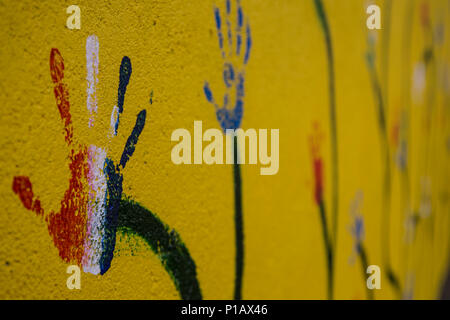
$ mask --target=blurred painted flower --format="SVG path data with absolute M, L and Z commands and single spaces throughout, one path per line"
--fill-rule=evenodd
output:
M 315 184 L 314 191 L 314 197 L 316 204 L 320 206 L 323 200 L 323 187 L 324 182 L 323 175 L 323 162 L 322 158 L 320 154 L 320 146 L 323 139 L 323 135 L 320 129 L 318 122 L 313 122 L 313 132 L 309 138 L 310 150 L 313 164 L 314 174 L 314 180 Z
M 364 224 L 361 208 L 362 208 L 363 198 L 363 194 L 362 190 L 358 190 L 355 195 L 350 206 L 349 212 L 351 220 L 351 224 L 350 225 L 349 230 L 354 242 L 353 247 L 352 254 L 349 261 L 353 264 L 356 257 L 360 252 L 361 245 L 365 235 Z

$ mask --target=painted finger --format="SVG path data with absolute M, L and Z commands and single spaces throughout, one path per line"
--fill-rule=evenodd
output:
M 204 86 L 203 90 L 204 89 L 205 96 L 208 101 L 208 102 L 212 103 L 215 107 L 217 109 L 218 107 L 214 100 L 214 98 L 208 82 L 205 82 Z
M 99 46 L 98 37 L 95 35 L 90 35 L 86 41 L 86 53 L 87 83 L 87 108 L 90 114 L 89 121 L 89 127 L 93 127 L 94 123 L 94 117 L 97 112 L 97 97 L 96 92 L 98 81 L 99 54 Z
M 222 57 L 224 58 L 225 56 L 223 40 L 221 16 L 220 15 L 220 11 L 216 6 L 214 9 L 214 13 L 216 25 L 217 35 L 218 35 L 219 47 L 221 51 Z
M 119 127 L 119 121 L 120 115 L 123 111 L 124 100 L 128 83 L 130 79 L 132 71 L 132 67 L 130 59 L 126 56 L 124 56 L 121 63 L 120 67 L 119 76 L 118 99 L 117 104 L 113 109 L 111 119 L 111 125 L 113 129 L 113 136 L 117 135 L 118 125 Z
M 16 176 L 13 180 L 12 190 L 18 195 L 21 201 L 25 208 L 34 212 L 39 216 L 44 216 L 44 211 L 41 206 L 40 200 L 36 197 L 35 197 L 32 189 L 32 185 L 28 177 L 24 176 Z
M 58 49 L 52 48 L 50 55 L 50 71 L 52 80 L 54 84 L 54 93 L 57 105 L 59 112 L 64 124 L 65 135 L 65 139 L 68 145 L 70 145 L 72 141 L 73 135 L 73 128 L 71 119 L 69 98 L 69 94 L 67 86 L 63 83 L 64 73 L 64 62 L 62 57 Z
M 227 31 L 228 49 L 230 57 L 232 53 L 232 34 L 230 18 L 231 8 L 231 2 L 230 0 L 226 0 L 226 21 Z
M 239 56 L 241 52 L 242 40 L 242 34 L 243 18 L 243 14 L 241 5 L 239 0 L 238 0 L 237 7 L 237 19 L 236 38 L 236 55 L 238 55 Z
M 135 146 L 137 143 L 140 135 L 145 125 L 146 115 L 146 110 L 144 109 L 138 114 L 137 118 L 136 123 L 127 141 L 123 152 L 121 157 L 120 164 L 121 168 L 125 168 L 126 165 L 128 161 L 133 154 L 135 150 Z
M 248 23 L 247 22 L 246 29 L 246 46 L 244 60 L 244 64 L 248 64 L 247 63 L 250 56 L 250 53 L 252 45 L 252 41 L 250 27 Z

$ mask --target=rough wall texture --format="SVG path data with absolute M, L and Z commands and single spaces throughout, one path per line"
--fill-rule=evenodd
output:
M 242 55 L 231 59 L 231 65 L 246 71 L 241 128 L 280 128 L 280 170 L 275 176 L 261 176 L 258 165 L 240 165 L 241 182 L 237 184 L 232 165 L 174 165 L 171 160 L 171 133 L 179 127 L 193 131 L 193 120 L 203 120 L 203 128 L 221 128 L 204 86 L 206 82 L 220 104 L 225 91 L 223 80 L 224 61 L 218 44 L 216 5 L 220 10 L 224 47 L 228 42 L 226 1 L 77 1 L 81 11 L 81 30 L 66 28 L 66 9 L 72 1 L 0 1 L 0 100 L 3 108 L 0 114 L 0 197 L 4 208 L 0 214 L 0 298 L 51 299 L 168 299 L 189 298 L 228 299 L 236 297 L 236 230 L 235 187 L 241 185 L 243 224 L 242 298 L 250 299 L 324 299 L 328 297 L 347 299 L 386 298 L 438 298 L 448 269 L 450 219 L 449 214 L 450 6 L 448 1 L 397 0 L 373 2 L 381 6 L 383 30 L 370 32 L 366 27 L 366 0 L 329 0 L 241 1 L 243 21 L 239 28 L 239 1 L 232 1 L 229 17 L 233 42 L 242 35 Z M 363 269 L 367 264 L 381 267 L 381 290 L 368 293 Z M 66 267 L 72 263 L 82 266 L 81 290 L 68 290 Z M 332 268 L 328 264 L 327 253 L 332 253 Z

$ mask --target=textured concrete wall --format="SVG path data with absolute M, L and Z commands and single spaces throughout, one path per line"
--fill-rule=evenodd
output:
M 174 165 L 171 160 L 171 132 L 179 127 L 193 131 L 193 120 L 202 120 L 204 128 L 220 128 L 213 107 L 204 96 L 205 80 L 220 103 L 225 92 L 222 75 L 224 64 L 218 42 L 213 6 L 220 8 L 223 31 L 226 27 L 226 1 L 33 1 L 2 1 L 0 5 L 0 100 L 3 108 L 0 114 L 0 197 L 3 208 L 0 214 L 0 298 L 116 299 L 120 298 L 161 299 L 202 296 L 207 299 L 233 299 L 235 288 L 235 183 L 232 165 Z M 366 27 L 366 0 L 320 1 L 307 0 L 261 1 L 241 0 L 243 19 L 242 39 L 246 39 L 248 23 L 253 41 L 247 65 L 239 57 L 231 59 L 234 66 L 245 68 L 244 108 L 241 128 L 280 128 L 280 171 L 274 176 L 261 176 L 258 165 L 241 165 L 244 249 L 242 297 L 249 299 L 329 298 L 329 282 L 320 207 L 325 208 L 327 230 L 333 253 L 333 298 L 368 299 L 362 252 L 366 253 L 367 263 L 381 266 L 381 290 L 375 291 L 375 298 L 438 298 L 448 265 L 449 241 L 449 115 L 450 9 L 448 1 L 374 1 L 381 6 L 383 29 L 370 33 Z M 66 288 L 67 265 L 79 264 L 88 251 L 107 257 L 106 243 L 86 244 L 92 193 L 105 194 L 110 207 L 98 211 L 120 215 L 111 265 L 98 274 L 82 271 L 80 291 Z M 89 146 L 105 149 L 108 159 L 118 164 L 129 136 L 139 136 L 136 148 L 125 168 L 115 167 L 101 178 L 123 177 L 123 184 L 109 179 L 100 191 L 93 188 Z M 86 42 L 91 34 L 98 38 L 97 112 L 89 112 Z M 125 55 L 133 64 L 116 137 L 111 131 L 111 112 L 118 103 L 119 79 L 130 74 L 119 68 Z M 71 30 L 66 27 L 66 7 L 76 3 L 81 9 L 81 30 Z M 237 39 L 237 1 L 231 1 L 230 21 L 233 39 Z M 330 66 L 325 35 L 329 34 L 334 64 Z M 146 109 L 145 126 L 136 119 L 139 111 Z M 335 101 L 336 119 L 330 118 L 330 98 Z M 335 92 L 329 90 L 329 80 L 335 84 Z M 333 159 L 333 150 L 337 150 L 337 164 Z M 336 230 L 333 223 L 334 211 L 337 215 Z M 123 200 L 113 199 L 119 193 Z

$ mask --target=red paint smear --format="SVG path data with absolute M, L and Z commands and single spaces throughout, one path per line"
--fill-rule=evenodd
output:
M 45 218 L 49 232 L 56 247 L 58 248 L 60 257 L 66 262 L 76 263 L 80 266 L 84 251 L 84 241 L 86 230 L 86 208 L 88 198 L 86 188 L 86 179 L 88 172 L 87 155 L 87 151 L 86 147 L 80 147 L 80 150 L 76 154 L 72 147 L 69 156 L 70 162 L 69 167 L 71 174 L 69 181 L 69 186 L 64 194 L 59 212 L 51 211 Z M 50 71 L 52 80 L 55 85 L 54 90 L 55 97 L 58 108 L 65 127 L 65 139 L 69 146 L 72 143 L 73 131 L 70 112 L 69 95 L 67 86 L 63 83 L 64 73 L 64 66 L 63 59 L 58 49 L 53 48 L 50 54 Z M 32 189 L 32 185 L 28 177 L 22 176 L 16 176 L 13 181 L 13 190 L 19 197 L 24 206 L 29 210 L 36 212 L 40 216 L 44 216 L 44 211 L 41 206 L 41 202 L 37 198 L 35 199 Z
M 316 121 L 313 125 L 314 132 L 310 137 L 310 148 L 313 162 L 314 176 L 315 183 L 314 196 L 317 206 L 323 201 L 323 191 L 324 185 L 323 180 L 324 182 L 323 175 L 323 161 L 320 155 L 320 145 L 322 137 L 319 126 Z
M 87 152 L 86 148 L 81 148 L 76 154 L 72 148 L 69 158 L 71 162 L 69 166 L 71 174 L 68 187 L 61 202 L 61 206 L 60 211 L 56 213 L 52 211 L 46 218 L 49 233 L 52 237 L 54 244 L 58 248 L 60 257 L 66 262 L 75 262 L 80 266 L 84 251 L 83 245 L 86 229 L 86 216 L 87 194 L 85 187 L 86 178 L 88 171 L 88 166 L 86 160 Z M 52 48 L 50 55 L 50 71 L 52 80 L 54 84 L 54 94 L 59 111 L 65 127 L 65 140 L 70 146 L 73 136 L 73 129 L 71 119 L 69 97 L 69 92 L 67 86 L 63 83 L 64 73 L 64 61 L 58 49 Z
M 60 257 L 66 262 L 76 263 L 80 266 L 84 251 L 84 241 L 86 230 L 86 217 L 87 195 L 85 187 L 86 178 L 88 173 L 87 154 L 86 148 L 82 148 L 78 153 L 71 152 L 70 158 L 71 162 L 69 166 L 71 172 L 71 176 L 69 182 L 69 188 L 67 189 L 61 202 L 61 207 L 59 212 L 52 211 L 45 218 L 48 228 L 50 234 L 56 247 L 58 248 Z M 37 198 L 35 199 L 32 189 L 32 185 L 28 177 L 22 176 L 14 177 L 12 189 L 19 197 L 25 208 L 34 212 L 39 216 L 44 216 L 44 211 L 41 206 L 41 202 Z
M 322 160 L 320 159 L 314 159 L 314 165 L 315 185 L 315 200 L 318 205 L 322 202 L 323 198 L 323 177 L 322 164 Z
M 400 127 L 399 123 L 395 123 L 392 128 L 391 131 L 391 139 L 394 146 L 395 147 L 397 147 L 399 143 L 400 135 Z
M 424 2 L 422 2 L 420 10 L 420 19 L 423 27 L 425 28 L 429 27 L 430 23 L 430 16 L 428 3 Z
M 52 80 L 55 85 L 54 88 L 54 93 L 57 105 L 62 119 L 64 123 L 65 129 L 65 138 L 66 142 L 70 145 L 72 141 L 73 135 L 73 131 L 71 119 L 69 98 L 69 94 L 67 86 L 62 82 L 64 75 L 64 64 L 63 59 L 58 49 L 52 48 L 50 56 L 50 71 Z
M 13 180 L 13 187 L 12 185 L 13 190 L 19 197 L 25 208 L 34 212 L 39 216 L 43 216 L 44 212 L 38 199 L 33 199 L 34 195 L 32 189 L 32 185 L 28 177 L 24 176 L 16 176 Z
M 71 172 L 71 176 L 69 182 L 69 188 L 67 189 L 61 202 L 61 207 L 59 213 L 51 212 L 46 218 L 48 225 L 48 230 L 53 239 L 54 244 L 59 250 L 60 257 L 66 262 L 75 262 L 80 266 L 84 251 L 83 245 L 86 231 L 86 216 L 87 194 L 85 187 L 86 177 L 88 173 L 88 166 L 86 161 L 87 153 L 86 148 L 82 148 L 79 152 L 74 154 L 72 149 L 71 162 L 69 166 Z

